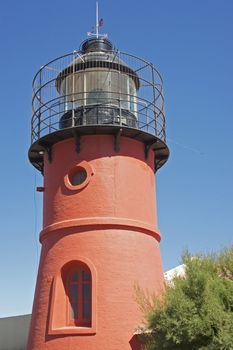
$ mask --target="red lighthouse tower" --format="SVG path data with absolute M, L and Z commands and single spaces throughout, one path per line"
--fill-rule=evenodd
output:
M 163 288 L 163 274 L 159 249 L 160 234 L 157 227 L 154 174 L 167 160 L 169 152 L 165 142 L 165 124 L 161 76 L 151 63 L 115 49 L 106 37 L 89 37 L 81 46 L 80 50 L 54 60 L 42 67 L 33 80 L 32 143 L 29 152 L 30 161 L 44 176 L 44 200 L 43 229 L 39 236 L 42 247 L 27 350 L 59 350 L 72 349 L 95 350 L 135 350 L 141 347 L 134 332 L 143 319 L 135 295 L 135 287 L 159 295 Z

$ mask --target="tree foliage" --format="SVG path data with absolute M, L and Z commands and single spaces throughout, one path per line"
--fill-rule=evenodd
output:
M 175 277 L 173 287 L 166 286 L 162 300 L 154 302 L 153 306 L 147 315 L 149 331 L 145 338 L 146 349 L 151 350 L 160 350 L 164 349 L 175 350 L 202 350 L 206 349 L 213 350 L 233 350 L 233 246 L 220 253 L 203 256 L 200 255 L 192 258 L 187 254 L 183 257 L 183 261 L 186 266 L 186 273 L 184 278 Z

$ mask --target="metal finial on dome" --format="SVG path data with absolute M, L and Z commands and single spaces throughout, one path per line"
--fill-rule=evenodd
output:
M 98 1 L 96 1 L 96 18 L 95 33 L 93 29 L 91 32 L 87 32 L 87 36 L 90 37 L 94 37 L 98 39 L 101 38 L 106 38 L 108 37 L 108 33 L 102 34 L 99 33 L 99 28 L 103 26 L 104 22 L 103 23 L 103 18 L 100 18 L 99 20 L 99 12 Z

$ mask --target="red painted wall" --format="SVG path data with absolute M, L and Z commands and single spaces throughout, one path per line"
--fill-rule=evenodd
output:
M 114 140 L 112 136 L 97 135 L 81 137 L 81 152 L 77 154 L 73 138 L 53 145 L 51 164 L 45 156 L 44 187 L 44 227 L 40 237 L 42 245 L 42 249 L 33 309 L 32 320 L 28 346 L 29 350 L 61 350 L 65 349 L 100 350 L 136 350 L 140 348 L 137 337 L 134 333 L 137 327 L 142 324 L 143 316 L 136 298 L 135 286 L 139 287 L 147 293 L 159 295 L 163 288 L 163 275 L 159 250 L 159 233 L 157 227 L 155 200 L 154 167 L 154 153 L 150 151 L 148 159 L 144 159 L 144 145 L 138 141 L 122 137 L 120 143 L 120 150 L 117 154 L 114 150 Z M 71 261 L 82 261 L 88 265 L 93 275 L 92 327 L 85 329 L 78 327 L 68 327 L 65 318 L 66 308 L 64 288 L 61 277 L 62 267 Z M 82 189 L 73 189 L 67 182 L 67 174 L 79 164 L 87 168 L 88 178 Z

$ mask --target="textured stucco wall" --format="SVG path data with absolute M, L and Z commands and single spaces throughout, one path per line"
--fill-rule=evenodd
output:
M 134 333 L 143 320 L 143 315 L 137 300 L 136 287 L 150 295 L 160 295 L 165 287 L 159 248 L 160 236 L 157 225 L 155 198 L 154 151 L 150 150 L 145 160 L 145 146 L 143 142 L 122 136 L 120 142 L 120 150 L 115 152 L 113 135 L 82 135 L 81 150 L 77 153 L 73 138 L 58 142 L 52 148 L 52 162 L 49 162 L 45 154 L 44 181 L 44 201 L 43 230 L 40 235 L 42 247 L 28 346 L 27 350 L 136 350 L 141 349 L 141 345 Z M 69 324 L 69 302 L 62 272 L 67 264 L 75 264 L 79 262 L 85 263 L 92 272 L 92 314 L 91 327 L 75 327 Z M 86 180 L 77 186 L 72 185 L 71 177 L 75 169 L 86 169 Z
M 0 350 L 25 350 L 26 348 L 27 339 L 31 315 L 20 315 L 22 316 L 17 316 L 4 318 L 0 318 Z

